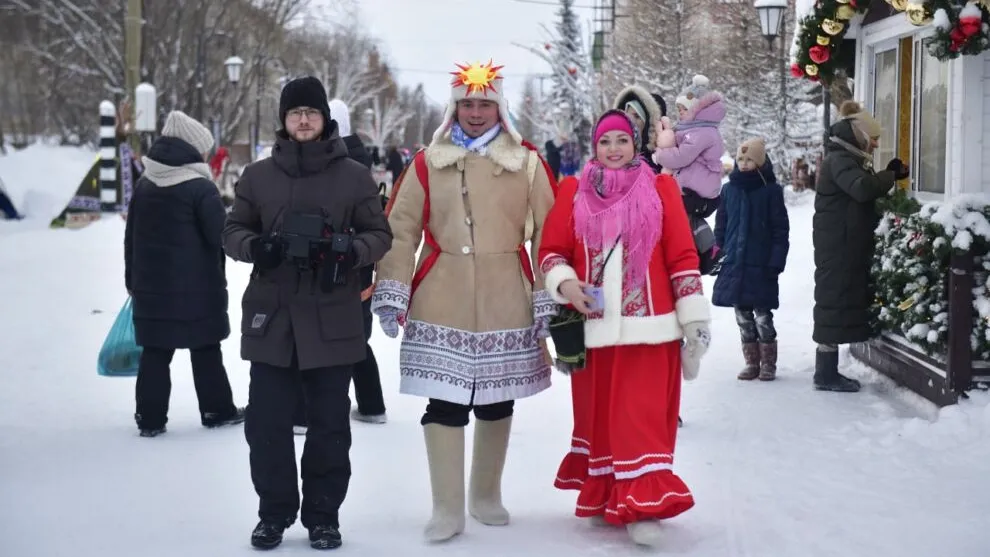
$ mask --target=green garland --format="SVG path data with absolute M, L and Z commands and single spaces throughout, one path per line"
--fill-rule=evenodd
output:
M 942 359 L 947 353 L 948 329 L 948 301 L 947 282 L 950 258 L 954 251 L 963 252 L 968 243 L 976 253 L 985 253 L 990 246 L 990 207 L 975 201 L 964 200 L 951 203 L 928 203 L 912 214 L 885 213 L 876 232 L 878 242 L 872 272 L 876 295 L 874 315 L 878 329 L 903 336 L 929 355 Z M 990 255 L 977 256 L 973 295 L 974 315 L 971 342 L 975 359 L 990 361 Z M 941 224 L 951 212 L 950 230 Z M 901 209 L 911 210 L 911 206 L 904 204 Z
M 915 25 L 922 26 L 934 23 L 935 29 L 929 48 L 929 53 L 940 61 L 947 61 L 962 55 L 976 55 L 990 49 L 990 1 L 984 0 L 978 3 L 972 0 L 944 0 L 908 1 L 886 0 L 897 8 L 904 10 L 908 19 Z M 791 72 L 794 77 L 829 83 L 834 77 L 836 70 L 835 55 L 837 49 L 842 43 L 852 18 L 866 12 L 873 3 L 885 0 L 818 0 L 811 13 L 799 23 L 796 55 L 791 66 Z

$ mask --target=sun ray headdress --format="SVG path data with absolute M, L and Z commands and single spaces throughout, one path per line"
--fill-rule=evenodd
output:
M 522 137 L 514 127 L 509 115 L 508 102 L 503 93 L 503 78 L 499 72 L 504 66 L 495 66 L 491 60 L 486 64 L 476 62 L 472 64 L 456 64 L 458 70 L 451 73 L 454 77 L 451 83 L 452 89 L 451 95 L 444 113 L 443 121 L 434 134 L 432 144 L 448 136 L 455 117 L 456 105 L 458 101 L 469 98 L 475 98 L 493 101 L 498 103 L 501 123 L 503 128 L 513 139 L 518 144 L 522 144 Z

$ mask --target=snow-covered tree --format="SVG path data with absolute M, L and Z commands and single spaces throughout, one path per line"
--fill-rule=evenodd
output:
M 562 130 L 579 144 L 585 153 L 589 149 L 592 127 L 600 107 L 600 94 L 596 75 L 591 69 L 590 55 L 585 49 L 581 36 L 581 30 L 576 13 L 573 8 L 574 0 L 561 0 L 556 24 L 553 30 L 545 28 L 547 39 L 541 47 L 522 46 L 549 63 L 552 89 L 547 95 L 543 107 L 545 116 L 539 127 L 545 131 Z

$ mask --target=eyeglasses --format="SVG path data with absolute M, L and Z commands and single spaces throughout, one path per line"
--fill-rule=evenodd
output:
M 307 119 L 314 119 L 319 116 L 323 116 L 319 110 L 310 108 L 302 108 L 300 109 L 292 109 L 287 112 L 287 120 L 297 122 L 303 119 L 304 116 Z

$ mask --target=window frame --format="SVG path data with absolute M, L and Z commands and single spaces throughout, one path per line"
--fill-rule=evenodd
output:
M 920 168 L 921 152 L 921 103 L 922 65 L 925 58 L 929 56 L 924 42 L 934 36 L 934 30 L 928 29 L 913 36 L 912 47 L 914 51 L 912 63 L 912 102 L 911 135 L 911 169 L 910 186 L 912 194 L 920 201 L 940 201 L 944 200 L 951 184 L 950 163 L 951 158 L 950 141 L 951 128 L 950 123 L 951 106 L 952 66 L 946 62 L 937 62 L 944 65 L 944 70 L 946 74 L 946 97 L 944 118 L 945 136 L 943 159 L 943 192 L 921 191 L 915 169 Z

